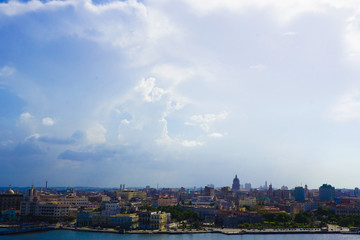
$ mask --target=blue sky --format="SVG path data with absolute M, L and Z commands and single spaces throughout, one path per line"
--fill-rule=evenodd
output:
M 360 164 L 359 132 L 360 114 L 360 9 L 356 1 L 290 0 L 251 1 L 211 0 L 94 1 L 86 0 L 42 1 L 9 1 L 0 1 L 0 185 L 27 186 L 31 184 L 43 185 L 47 179 L 52 186 L 117 186 L 124 183 L 129 186 L 203 186 L 210 183 L 220 186 L 229 185 L 236 173 L 242 183 L 251 182 L 256 188 L 267 180 L 277 187 L 307 184 L 313 189 L 325 182 L 338 187 L 355 188 Z

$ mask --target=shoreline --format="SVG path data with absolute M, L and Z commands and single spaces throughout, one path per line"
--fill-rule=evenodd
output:
M 172 230 L 132 230 L 124 231 L 112 229 L 95 229 L 83 227 L 79 228 L 75 228 L 63 227 L 65 228 L 54 229 L 57 230 L 68 230 L 73 231 L 92 232 L 105 233 L 128 234 L 213 234 L 215 233 L 227 235 L 240 235 L 251 234 L 255 235 L 262 234 L 271 234 L 275 235 L 280 234 L 353 234 L 358 235 L 360 232 L 342 231 L 323 231 L 320 229 L 312 230 L 290 229 L 287 230 L 267 229 L 260 230 L 256 229 L 251 230 L 247 229 L 232 229 L 226 228 L 222 229 L 202 230 L 176 230 L 178 231 Z
M 4 232 L 0 233 L 0 235 L 6 235 L 23 234 L 42 231 L 55 231 L 59 230 L 72 231 L 87 232 L 102 233 L 125 234 L 167 234 L 171 235 L 178 234 L 213 234 L 236 235 L 267 235 L 290 234 L 346 234 L 359 235 L 360 232 L 353 232 L 348 229 L 344 230 L 331 229 L 328 231 L 324 231 L 319 228 L 311 229 L 298 229 L 300 228 L 292 229 L 261 229 L 263 230 L 255 229 L 215 228 L 208 229 L 202 230 L 162 230 L 130 230 L 126 231 L 118 230 L 110 228 L 102 229 L 96 229 L 85 227 L 50 227 L 46 228 L 24 229 L 18 231 Z

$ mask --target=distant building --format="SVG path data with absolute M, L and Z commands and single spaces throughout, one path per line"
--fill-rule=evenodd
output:
M 237 192 L 240 191 L 240 182 L 238 178 L 237 179 L 237 175 L 236 174 L 234 180 L 233 178 L 232 190 L 233 192 Z
M 356 197 L 360 196 L 360 192 L 359 188 L 356 187 L 354 190 L 354 196 Z
M 299 186 L 297 188 L 296 186 L 294 191 L 295 195 L 295 201 L 300 202 L 306 201 L 305 200 L 305 189 L 303 187 Z
M 330 185 L 326 184 L 323 184 L 319 189 L 319 200 L 322 201 L 333 201 L 335 196 L 335 188 Z
M 214 196 L 215 194 L 214 188 L 213 187 L 205 186 L 204 193 L 205 196 Z
M 117 197 L 121 197 L 122 200 L 129 201 L 133 199 L 138 199 L 145 200 L 146 198 L 146 194 L 147 193 L 133 190 L 116 190 L 116 195 Z
M 246 190 L 250 190 L 251 188 L 251 183 L 245 183 L 245 188 Z

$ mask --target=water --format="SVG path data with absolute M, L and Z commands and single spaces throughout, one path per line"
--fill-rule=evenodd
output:
M 0 236 L 0 240 L 71 240 L 140 240 L 159 240 L 157 239 L 166 240 L 236 240 L 290 240 L 288 239 L 295 240 L 360 240 L 360 235 L 327 234 L 288 234 L 266 235 L 234 235 L 212 234 L 183 234 L 179 235 L 153 234 L 134 234 L 129 235 L 105 233 L 91 233 L 87 232 L 65 231 L 50 231 L 46 232 L 29 233 L 9 236 Z

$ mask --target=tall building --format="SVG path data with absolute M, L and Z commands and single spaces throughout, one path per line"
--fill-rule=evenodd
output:
M 250 190 L 251 188 L 251 183 L 245 183 L 245 188 L 246 190 Z
M 238 178 L 237 179 L 237 175 L 236 174 L 234 180 L 233 178 L 232 191 L 236 192 L 240 191 L 240 182 Z
M 303 187 L 299 186 L 297 188 L 296 186 L 294 191 L 295 195 L 295 201 L 300 202 L 304 201 L 305 199 L 305 189 Z
M 319 200 L 322 201 L 333 201 L 335 196 L 335 188 L 330 185 L 326 184 L 323 184 L 319 189 Z

